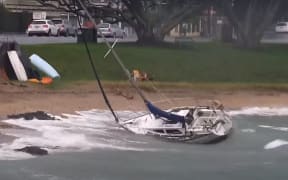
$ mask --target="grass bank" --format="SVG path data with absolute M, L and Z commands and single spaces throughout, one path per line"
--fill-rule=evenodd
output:
M 288 45 L 269 45 L 257 50 L 246 50 L 235 48 L 230 45 L 226 45 L 214 43 L 202 43 L 200 44 L 194 44 L 190 47 L 183 49 L 176 48 L 146 47 L 141 47 L 122 44 L 117 45 L 116 50 L 129 69 L 139 69 L 146 72 L 157 81 L 162 82 L 172 82 L 208 84 L 267 84 L 267 86 L 272 86 L 276 84 L 284 84 L 288 83 Z M 62 77 L 62 81 L 66 82 L 77 81 L 85 81 L 94 79 L 85 49 L 83 44 L 63 44 L 59 45 L 27 45 L 22 47 L 28 55 L 36 53 L 44 58 L 58 70 Z M 125 76 L 118 65 L 111 56 L 104 60 L 103 57 L 107 49 L 103 44 L 89 44 L 97 69 L 102 80 L 111 81 L 127 80 Z

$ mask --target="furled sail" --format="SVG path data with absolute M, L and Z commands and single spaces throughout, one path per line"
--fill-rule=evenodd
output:
M 150 102 L 146 100 L 145 103 L 150 112 L 157 117 L 163 117 L 170 121 L 175 122 L 179 122 L 184 123 L 185 121 L 185 117 L 183 116 L 177 115 L 170 112 L 167 112 L 162 110 L 155 106 Z

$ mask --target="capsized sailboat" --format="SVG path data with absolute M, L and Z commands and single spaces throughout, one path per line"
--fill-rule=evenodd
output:
M 131 131 L 136 133 L 140 133 L 149 135 L 153 135 L 173 140 L 197 143 L 209 143 L 216 142 L 220 141 L 224 139 L 231 133 L 232 127 L 232 122 L 230 117 L 223 109 L 221 105 L 221 107 L 213 105 L 209 106 L 192 106 L 178 107 L 170 109 L 164 111 L 155 106 L 151 102 L 146 102 L 146 105 L 149 110 L 149 113 L 138 117 L 120 122 L 124 126 Z
M 112 45 L 106 40 L 101 31 L 98 29 L 103 38 L 105 43 L 110 50 L 104 55 L 106 56 L 111 53 L 126 75 L 130 83 L 135 89 L 145 104 L 148 110 L 148 114 L 131 119 L 122 121 L 115 117 L 117 123 L 124 128 L 132 132 L 137 133 L 141 132 L 142 134 L 153 135 L 166 138 L 172 140 L 190 142 L 209 143 L 219 141 L 226 138 L 230 134 L 232 127 L 232 121 L 228 114 L 223 110 L 223 106 L 217 103 L 211 106 L 200 106 L 182 107 L 178 107 L 167 110 L 162 110 L 150 102 L 145 96 L 132 77 L 129 70 L 125 66 L 114 49 L 116 42 Z M 97 29 L 96 21 L 95 21 L 81 0 L 77 0 L 78 4 L 85 12 L 87 16 Z

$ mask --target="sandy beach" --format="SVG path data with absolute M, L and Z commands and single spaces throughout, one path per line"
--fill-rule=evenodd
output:
M 5 119 L 8 115 L 28 112 L 43 111 L 56 115 L 60 115 L 63 113 L 72 113 L 76 111 L 95 109 L 107 109 L 100 91 L 95 82 L 85 83 L 78 85 L 74 85 L 64 89 L 50 89 L 41 85 L 38 85 L 26 83 L 23 84 L 15 82 L 2 82 L 0 85 L 0 97 L 1 101 L 0 106 L 0 118 Z M 288 106 L 288 92 L 267 90 L 219 90 L 215 89 L 211 90 L 168 88 L 161 89 L 161 93 L 150 92 L 144 91 L 145 95 L 153 102 L 163 108 L 167 108 L 175 106 L 197 105 L 206 105 L 212 102 L 212 100 L 218 100 L 222 102 L 227 109 L 238 109 L 244 107 L 284 107 Z M 130 110 L 135 111 L 144 110 L 143 102 L 139 97 L 134 90 L 121 87 L 105 87 L 107 94 L 112 106 L 115 110 Z

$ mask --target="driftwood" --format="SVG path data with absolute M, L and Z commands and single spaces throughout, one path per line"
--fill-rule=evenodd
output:
M 117 88 L 115 89 L 114 90 L 114 94 L 117 95 L 124 97 L 129 100 L 131 100 L 135 97 L 127 92 L 123 92 L 121 89 Z

